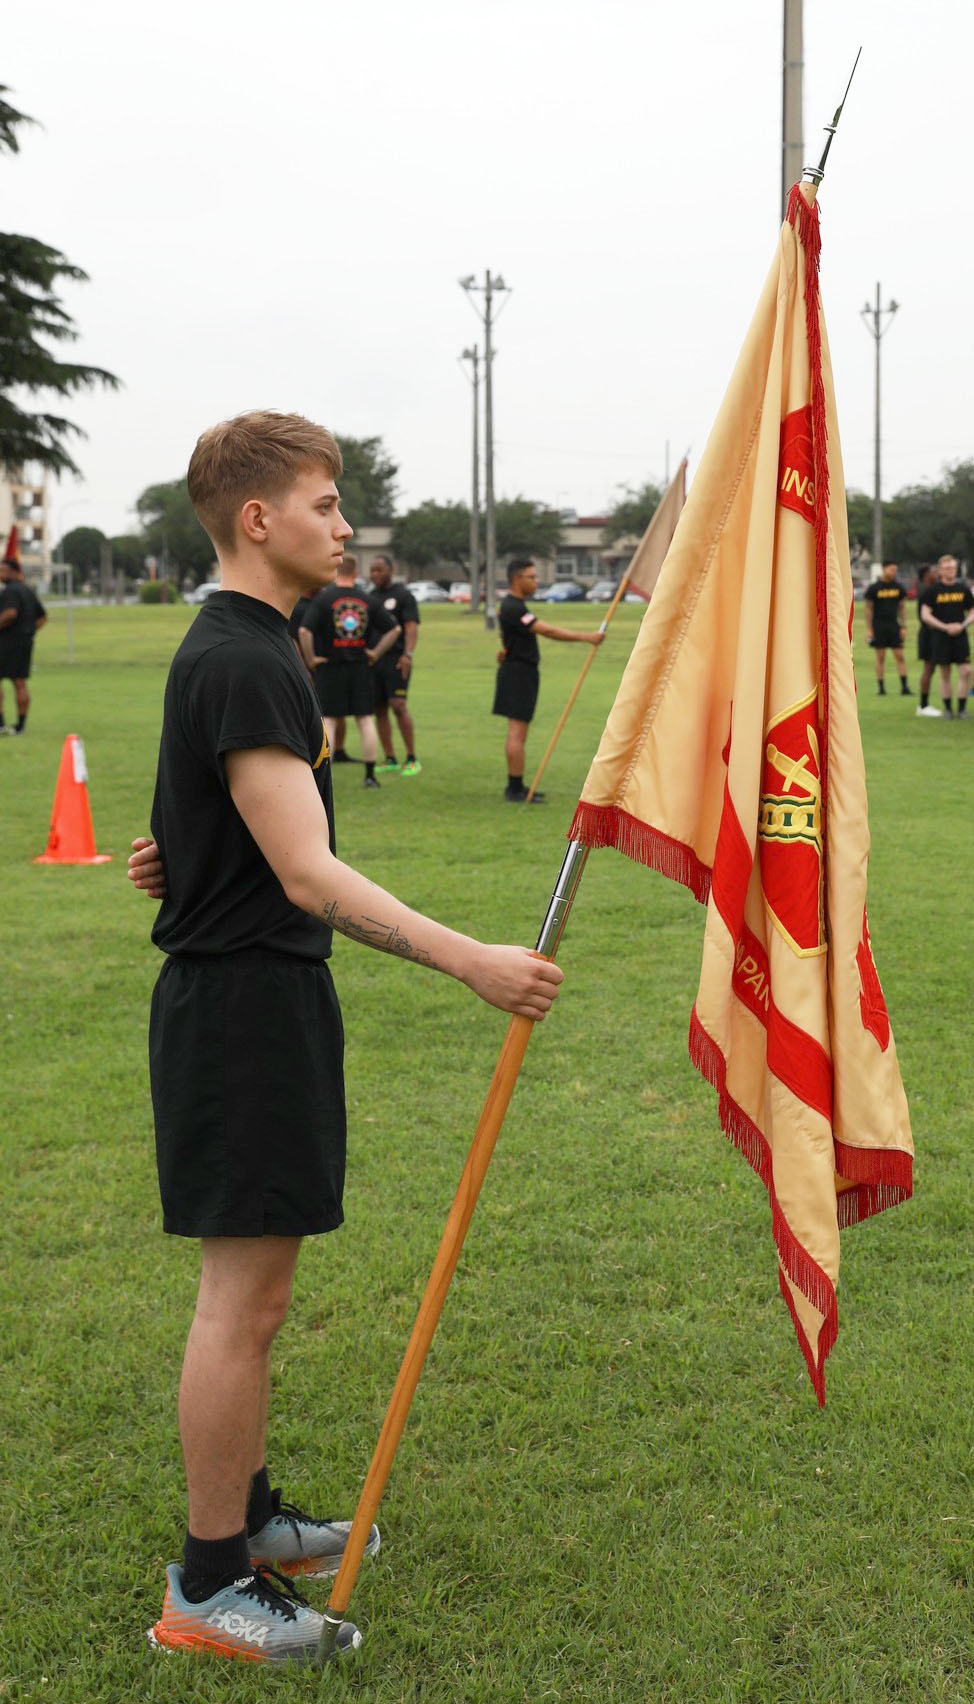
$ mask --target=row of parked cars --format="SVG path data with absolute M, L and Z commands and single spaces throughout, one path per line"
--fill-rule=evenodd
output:
M 573 581 L 557 581 L 549 587 L 540 589 L 533 601 L 552 602 L 569 602 L 584 601 L 609 603 L 616 594 L 617 584 L 609 580 L 600 580 L 587 590 Z M 453 582 L 447 592 L 438 582 L 418 581 L 409 583 L 408 587 L 418 603 L 454 603 L 469 604 L 471 596 L 470 585 L 466 582 Z M 628 601 L 641 601 L 633 594 L 627 594 Z M 481 592 L 481 602 L 484 596 Z

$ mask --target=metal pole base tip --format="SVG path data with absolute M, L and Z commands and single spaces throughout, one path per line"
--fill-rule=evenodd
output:
M 357 1649 L 362 1644 L 362 1633 L 353 1623 L 343 1620 L 340 1615 L 326 1610 L 323 1615 L 323 1625 L 317 1651 L 313 1660 L 315 1666 L 324 1667 L 333 1660 L 350 1651 Z

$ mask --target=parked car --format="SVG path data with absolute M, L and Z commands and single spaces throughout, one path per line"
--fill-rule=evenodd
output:
M 448 593 L 436 582 L 425 581 L 409 582 L 407 588 L 418 603 L 441 603 L 449 601 Z
M 584 601 L 586 595 L 584 589 L 576 583 L 568 581 L 559 581 L 537 594 L 539 601 L 552 602 L 565 602 Z
M 220 581 L 209 581 L 201 584 L 184 596 L 184 602 L 190 604 L 203 604 L 210 595 L 220 589 Z
M 469 603 L 471 599 L 471 589 L 468 582 L 453 582 L 450 586 L 448 597 L 451 603 Z
M 596 582 L 588 591 L 586 595 L 587 601 L 598 602 L 611 602 L 618 588 L 617 583 L 610 580 L 605 579 Z

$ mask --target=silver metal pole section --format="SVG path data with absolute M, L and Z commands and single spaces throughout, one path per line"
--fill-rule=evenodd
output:
M 576 841 L 570 841 L 563 862 L 538 939 L 536 951 L 548 958 L 555 957 L 587 859 L 590 848 Z
M 790 189 L 802 176 L 803 162 L 803 0 L 783 0 L 783 64 L 781 218 L 785 217 Z

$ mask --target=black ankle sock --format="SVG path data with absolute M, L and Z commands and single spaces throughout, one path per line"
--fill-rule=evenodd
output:
M 375 762 L 365 762 L 365 771 L 367 779 L 374 778 Z
M 252 1573 L 246 1532 L 242 1531 L 231 1537 L 215 1540 L 198 1540 L 187 1529 L 183 1552 L 182 1591 L 187 1600 L 194 1603 L 201 1603 L 235 1580 Z
M 251 1536 L 260 1531 L 273 1516 L 275 1511 L 267 1469 L 264 1465 L 252 1478 L 246 1514 L 246 1532 Z

